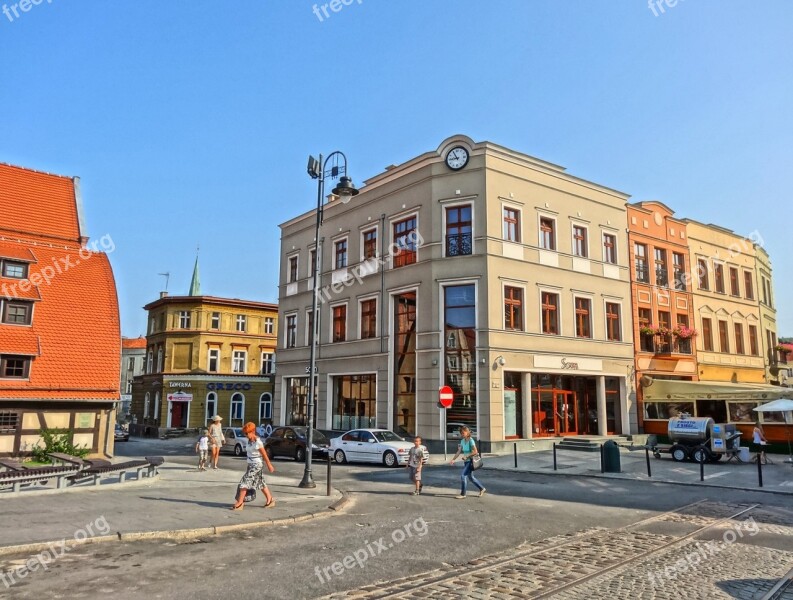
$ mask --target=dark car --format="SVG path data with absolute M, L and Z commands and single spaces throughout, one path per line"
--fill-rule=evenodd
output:
M 114 430 L 114 441 L 129 441 L 130 434 L 127 430 L 123 428 L 120 424 L 116 424 Z
M 275 428 L 272 433 L 264 442 L 264 447 L 270 458 L 282 456 L 294 458 L 299 462 L 305 460 L 307 428 L 302 426 L 284 426 Z M 312 435 L 313 456 L 319 458 L 325 458 L 329 445 L 329 440 L 323 433 L 315 429 Z

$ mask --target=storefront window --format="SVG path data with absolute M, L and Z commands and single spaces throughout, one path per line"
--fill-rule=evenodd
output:
M 332 422 L 332 429 L 345 431 L 360 428 L 376 428 L 376 377 L 373 373 L 364 375 L 351 375 L 334 377 L 334 404 Z
M 309 385 L 309 381 L 308 377 L 303 377 L 299 378 L 291 378 L 287 379 L 286 424 L 304 426 L 307 424 L 307 404 Z M 317 407 L 315 403 L 314 418 L 314 426 L 316 426 Z M 317 396 L 316 391 L 316 379 L 315 382 L 315 401 Z
M 394 353 L 395 360 L 394 371 L 394 387 L 395 393 L 393 419 L 393 431 L 403 437 L 412 437 L 415 433 L 416 397 L 416 292 L 409 292 L 395 296 L 394 301 L 395 318 Z
M 644 419 L 667 419 L 677 417 L 684 413 L 694 416 L 694 404 L 691 402 L 644 402 Z
M 452 408 L 446 409 L 447 429 L 450 423 L 458 429 L 463 425 L 468 426 L 473 433 L 477 431 L 476 409 L 477 405 L 476 384 L 476 309 L 475 286 L 471 285 L 450 286 L 444 287 L 444 338 L 447 342 L 444 350 L 445 358 L 445 385 L 450 386 L 454 393 Z
M 728 402 L 728 406 L 729 422 L 754 422 L 757 413 L 752 410 L 758 405 L 754 402 Z

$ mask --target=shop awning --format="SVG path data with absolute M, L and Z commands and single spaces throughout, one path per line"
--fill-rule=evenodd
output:
M 652 379 L 648 377 L 642 381 L 643 397 L 645 401 L 678 400 L 686 400 L 690 401 L 714 399 L 768 402 L 776 399 L 793 397 L 793 389 L 784 387 L 761 384 L 719 382 L 699 382 L 672 380 Z

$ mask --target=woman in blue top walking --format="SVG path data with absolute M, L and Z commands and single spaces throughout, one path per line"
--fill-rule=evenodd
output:
M 461 493 L 455 498 L 460 499 L 466 498 L 467 484 L 468 479 L 479 488 L 479 497 L 485 495 L 486 489 L 477 478 L 473 475 L 473 464 L 472 459 L 478 452 L 475 442 L 472 438 L 470 429 L 466 426 L 461 426 L 460 431 L 462 437 L 456 453 L 449 464 L 454 465 L 455 460 L 461 455 L 463 456 L 464 466 L 461 476 Z

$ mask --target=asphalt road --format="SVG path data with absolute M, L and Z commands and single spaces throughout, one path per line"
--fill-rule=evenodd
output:
M 364 465 L 334 466 L 334 486 L 350 494 L 353 502 L 340 516 L 271 529 L 250 530 L 203 540 L 118 543 L 79 547 L 52 564 L 47 572 L 39 572 L 0 594 L 9 598 L 233 598 L 313 598 L 467 562 L 494 553 L 511 552 L 520 545 L 593 528 L 619 528 L 701 500 L 724 501 L 725 490 L 675 486 L 660 483 L 560 477 L 482 470 L 480 476 L 488 491 L 482 499 L 471 493 L 465 500 L 457 500 L 460 468 L 440 465 L 426 469 L 424 495 L 412 496 L 406 470 Z M 788 511 L 789 497 L 753 492 L 729 492 L 730 503 L 756 504 Z M 149 448 L 136 444 L 135 452 L 157 452 L 177 461 L 193 462 L 191 442 L 168 441 L 167 448 L 155 440 Z M 279 472 L 301 477 L 303 467 L 289 460 L 277 460 Z M 791 550 L 789 538 L 762 542 L 780 550 Z M 676 524 L 663 522 L 655 526 L 659 534 L 675 531 Z M 324 465 L 317 465 L 316 481 L 323 486 Z M 25 557 L 7 557 L 2 568 Z M 615 552 L 605 545 L 599 552 Z

